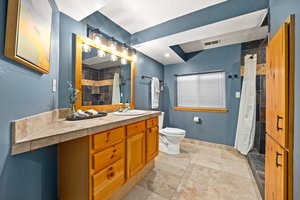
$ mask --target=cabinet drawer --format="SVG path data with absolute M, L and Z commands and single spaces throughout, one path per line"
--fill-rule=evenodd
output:
M 102 149 L 106 148 L 111 145 L 115 144 L 124 140 L 125 136 L 125 132 L 124 127 L 119 127 L 121 128 L 114 129 L 97 134 L 93 136 L 93 148 L 95 151 L 96 152 Z
M 147 128 L 150 128 L 158 125 L 158 118 L 156 117 L 157 118 L 148 119 L 147 122 Z
M 124 141 L 122 142 L 102 151 L 93 155 L 93 169 L 97 172 L 99 171 L 110 164 L 123 157 L 124 157 L 125 146 L 125 142 Z
M 133 124 L 127 125 L 127 136 L 129 137 L 138 133 L 146 131 L 145 130 L 145 121 L 140 121 L 142 122 L 138 122 Z
M 125 170 L 124 157 L 113 164 L 93 176 L 92 183 L 93 181 L 93 199 L 96 200 L 101 200 L 108 199 L 109 196 L 120 187 L 122 186 L 125 180 Z

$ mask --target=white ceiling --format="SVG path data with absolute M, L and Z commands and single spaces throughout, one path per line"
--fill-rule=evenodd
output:
M 73 18 L 78 21 L 82 20 L 83 19 L 101 8 L 109 2 L 110 0 L 64 0 L 56 0 L 57 5 L 60 11 L 61 12 Z
M 109 0 L 111 1 L 99 9 L 100 12 L 120 26 L 132 34 L 145 29 L 162 23 L 170 20 L 187 14 L 225 1 L 227 0 L 188 0 L 190 1 L 182 0 Z
M 205 41 L 209 39 L 220 39 L 221 43 L 216 46 L 221 46 L 238 43 L 260 39 L 266 37 L 269 31 L 264 27 L 260 29 L 260 26 L 268 11 L 265 9 L 259 11 L 236 17 L 215 23 L 193 29 L 175 34 L 136 45 L 134 47 L 139 51 L 145 54 L 161 63 L 165 65 L 169 64 L 180 63 L 184 62 L 170 47 L 170 46 L 183 44 L 190 43 L 183 46 L 187 52 L 197 49 L 200 50 L 204 48 L 200 45 L 191 45 L 191 42 L 199 41 L 200 40 Z M 171 56 L 167 58 L 163 55 L 168 52 Z

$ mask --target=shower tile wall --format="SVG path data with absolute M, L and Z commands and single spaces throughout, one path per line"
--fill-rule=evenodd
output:
M 266 76 L 264 75 L 260 75 L 256 77 L 256 129 L 255 142 L 255 146 L 260 154 L 265 154 L 265 134 L 266 130 L 265 125 L 266 127 Z
M 265 137 L 266 115 L 266 76 L 264 75 L 257 75 L 256 78 L 256 120 L 255 141 L 254 146 L 258 151 L 259 153 L 264 154 L 265 154 Z M 253 54 L 253 53 L 257 54 L 257 63 L 260 64 L 265 64 L 266 62 L 266 48 L 265 46 L 261 48 L 258 50 L 259 47 L 263 40 L 259 40 L 255 41 L 249 42 L 242 44 L 242 49 L 241 62 L 243 66 L 244 64 L 244 57 L 248 54 Z
M 82 88 L 82 104 L 86 106 L 91 105 L 107 105 L 112 103 L 112 85 L 100 86 L 83 85 Z M 83 79 L 96 81 L 107 80 L 112 80 L 114 77 L 114 73 L 120 73 L 120 66 L 106 68 L 98 70 L 94 69 L 84 66 L 82 71 Z

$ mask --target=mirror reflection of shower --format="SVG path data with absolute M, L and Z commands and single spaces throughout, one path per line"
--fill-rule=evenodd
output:
M 117 57 L 112 59 L 112 55 L 108 53 L 102 53 L 98 50 L 89 46 L 89 48 L 85 47 L 82 52 L 82 105 L 86 106 L 97 105 L 108 105 L 119 103 L 125 103 L 130 102 L 131 90 L 131 64 L 129 63 L 123 64 L 122 59 Z

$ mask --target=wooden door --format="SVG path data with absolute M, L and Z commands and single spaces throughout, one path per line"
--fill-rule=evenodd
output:
M 265 195 L 265 199 L 268 200 L 286 200 L 287 198 L 287 174 L 286 176 L 287 168 L 287 152 L 268 135 L 266 137 L 266 155 L 265 172 L 266 170 L 265 177 L 265 189 L 266 187 Z
M 145 131 L 138 133 L 128 138 L 127 139 L 127 179 L 135 175 L 138 171 L 144 167 L 145 163 L 145 151 L 146 153 L 145 144 Z
M 289 59 L 288 55 L 289 51 L 288 24 L 284 22 L 284 24 L 278 31 L 274 36 L 270 42 L 267 48 L 267 58 L 266 79 L 267 77 L 266 88 L 267 93 L 266 96 L 266 122 L 267 120 L 266 129 L 267 133 L 271 135 L 277 142 L 285 148 L 287 148 L 288 144 L 288 95 Z
M 153 159 L 158 155 L 158 127 L 156 126 L 152 127 L 147 129 L 147 135 L 146 139 L 147 143 L 147 152 L 146 150 L 147 162 L 148 162 Z

